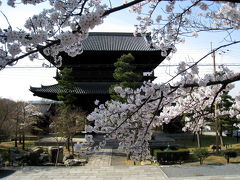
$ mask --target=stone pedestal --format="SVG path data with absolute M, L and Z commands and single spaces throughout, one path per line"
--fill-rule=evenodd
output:
M 49 155 L 49 161 L 52 163 L 56 163 L 56 159 L 57 159 L 57 163 L 62 163 L 63 161 L 63 147 L 61 146 L 59 147 L 49 147 L 48 151 Z

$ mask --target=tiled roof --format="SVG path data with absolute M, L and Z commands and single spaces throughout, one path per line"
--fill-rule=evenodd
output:
M 116 32 L 118 33 L 110 32 L 93 32 L 88 34 L 90 35 L 83 42 L 83 50 L 86 51 L 157 51 L 161 50 L 159 48 L 155 48 L 150 45 L 149 38 L 147 38 L 140 36 L 134 36 L 133 33 L 122 33 Z
M 74 88 L 72 92 L 78 95 L 82 95 L 99 94 L 109 94 L 109 87 L 113 84 L 115 83 L 111 82 L 80 82 L 74 84 Z M 39 88 L 34 87 L 30 87 L 30 91 L 34 93 L 47 93 L 56 94 L 61 92 L 63 90 L 61 89 L 60 89 L 58 84 L 54 84 L 56 85 L 44 86 L 43 86 Z

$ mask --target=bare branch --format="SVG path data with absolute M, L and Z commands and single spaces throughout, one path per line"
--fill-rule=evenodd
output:
M 134 0 L 130 2 L 116 7 L 108 10 L 104 12 L 105 13 L 101 16 L 103 17 L 108 15 L 114 12 L 121 11 L 119 10 L 125 9 L 139 3 L 145 1 L 143 0 Z
M 231 43 L 220 46 L 214 49 L 205 55 L 193 64 L 187 68 L 183 71 L 180 72 L 171 78 L 171 79 L 164 83 L 164 84 L 168 84 L 169 83 L 178 76 L 182 74 L 184 72 L 185 72 L 195 66 L 204 59 L 213 53 L 222 48 L 230 46 L 236 44 L 240 43 L 240 41 L 233 41 L 235 42 L 231 42 Z
M 1 11 L 0 11 L 2 15 L 3 15 L 6 20 L 8 24 L 10 29 L 12 29 L 12 27 L 6 15 Z

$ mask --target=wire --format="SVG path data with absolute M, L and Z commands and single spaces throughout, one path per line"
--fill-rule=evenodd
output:
M 34 67 L 28 66 L 30 67 L 26 66 L 22 66 L 18 67 L 17 66 L 13 66 L 11 67 L 5 67 L 5 69 L 16 69 L 14 68 L 19 69 L 32 69 L 36 68 L 40 69 L 40 68 L 45 69 L 56 68 L 54 67 L 46 67 L 48 68 L 42 67 L 36 67 L 32 66 Z M 231 66 L 236 67 L 240 66 L 240 64 L 232 63 L 233 64 L 229 63 L 226 64 L 224 63 L 220 64 L 216 64 L 216 66 L 220 66 L 222 65 L 227 66 Z M 171 65 L 165 64 L 161 64 L 157 66 L 160 67 L 165 67 L 174 66 L 178 66 L 178 64 L 169 64 Z M 200 64 L 197 66 L 214 66 L 211 64 Z M 72 67 L 74 67 L 73 65 Z

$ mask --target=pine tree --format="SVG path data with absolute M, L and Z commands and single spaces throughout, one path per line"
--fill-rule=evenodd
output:
M 221 134 L 223 130 L 227 130 L 232 132 L 235 128 L 234 129 L 234 124 L 237 123 L 238 125 L 239 121 L 236 117 L 230 117 L 230 115 L 222 115 L 220 117 L 219 115 L 220 131 Z M 228 92 L 224 92 L 221 96 L 221 101 L 218 105 L 219 110 L 222 111 L 229 111 L 232 106 L 234 103 L 235 102 L 231 95 L 228 94 Z
M 59 83 L 59 87 L 61 91 L 58 94 L 58 99 L 63 102 L 63 105 L 70 106 L 74 106 L 74 102 L 76 101 L 76 98 L 73 92 L 74 86 L 74 79 L 71 74 L 72 73 L 72 69 L 70 68 L 64 68 L 64 69 L 60 71 L 58 83 Z
M 124 102 L 126 100 L 122 98 L 114 91 L 114 87 L 119 86 L 123 88 L 129 88 L 136 89 L 141 85 L 140 83 L 142 80 L 142 76 L 140 73 L 136 72 L 135 71 L 136 67 L 132 64 L 134 62 L 135 58 L 129 53 L 129 54 L 125 55 L 127 54 L 122 55 L 114 64 L 114 65 L 116 68 L 113 74 L 114 79 L 120 82 L 110 87 L 109 92 L 112 99 L 118 101 Z
M 54 128 L 58 135 L 59 135 L 66 138 L 67 148 L 70 153 L 70 147 L 72 147 L 72 154 L 73 152 L 73 143 L 72 139 L 77 132 L 83 129 L 85 120 L 85 114 L 81 109 L 76 106 L 75 105 L 77 99 L 73 91 L 74 89 L 74 79 L 72 75 L 71 76 L 72 70 L 71 68 L 64 68 L 64 69 L 60 71 L 58 83 L 59 83 L 60 92 L 57 97 L 61 101 L 62 101 L 59 105 L 57 109 L 57 115 L 53 123 Z

